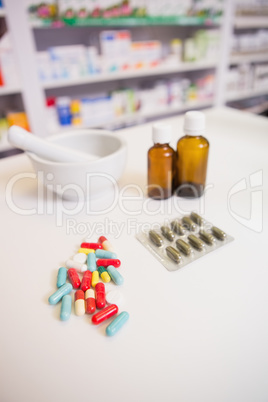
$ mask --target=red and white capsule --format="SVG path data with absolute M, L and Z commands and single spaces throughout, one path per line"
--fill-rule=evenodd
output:
M 68 277 L 74 289 L 78 289 L 80 287 L 81 283 L 79 276 L 76 270 L 77 269 L 71 268 L 67 271 Z
M 83 291 L 81 290 L 77 290 L 75 293 L 75 301 L 74 303 L 75 313 L 77 316 L 81 316 L 85 314 L 85 296 Z
M 120 267 L 121 263 L 122 262 L 118 259 L 99 259 L 98 258 L 97 263 L 98 268 L 99 266 L 108 267 L 109 265 L 113 265 L 116 268 Z
M 88 270 L 84 272 L 83 278 L 81 284 L 81 290 L 84 292 L 89 289 L 90 289 L 92 276 L 92 272 Z
M 95 312 L 96 308 L 95 294 L 93 289 L 88 289 L 85 293 L 85 310 L 87 314 L 92 314 Z
M 102 244 L 103 249 L 109 251 L 114 252 L 114 250 L 112 245 L 107 239 L 105 236 L 100 236 L 98 240 L 98 242 Z
M 104 308 L 104 309 L 97 313 L 92 316 L 92 323 L 96 325 L 100 324 L 100 323 L 118 313 L 118 309 L 117 305 L 113 304 L 112 304 L 108 306 Z
M 95 287 L 96 297 L 96 306 L 99 310 L 100 309 L 104 308 L 106 303 L 105 292 L 105 286 L 102 282 L 98 282 Z

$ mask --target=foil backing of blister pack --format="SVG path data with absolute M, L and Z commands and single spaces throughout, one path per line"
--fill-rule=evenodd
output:
M 181 239 L 191 245 L 187 237 L 191 234 L 195 234 L 199 239 L 199 232 L 201 229 L 213 235 L 211 228 L 215 225 L 206 220 L 202 217 L 203 221 L 202 225 L 196 224 L 196 228 L 194 231 L 190 231 L 185 225 L 183 225 L 187 233 L 180 235 L 173 231 L 175 237 L 173 241 L 169 241 L 166 237 L 164 237 L 161 231 L 161 226 L 168 226 L 171 230 L 171 222 L 178 220 L 182 224 L 182 220 L 183 216 L 180 217 L 177 217 L 171 220 L 167 220 L 161 224 L 155 223 L 151 225 L 151 228 L 147 228 L 139 232 L 136 237 L 147 250 L 169 271 L 176 271 L 184 267 L 188 264 L 194 261 L 219 248 L 224 246 L 234 240 L 234 238 L 225 232 L 226 236 L 224 240 L 220 240 L 214 236 L 215 242 L 212 246 L 204 242 L 205 244 L 204 250 L 200 251 L 191 246 L 192 248 L 192 252 L 190 256 L 184 255 L 176 246 L 176 240 Z M 174 262 L 166 253 L 166 248 L 169 246 L 174 247 L 180 254 L 182 258 L 179 263 Z M 163 242 L 162 246 L 158 247 L 152 242 L 149 236 L 150 230 L 154 230 L 157 234 L 161 236 Z

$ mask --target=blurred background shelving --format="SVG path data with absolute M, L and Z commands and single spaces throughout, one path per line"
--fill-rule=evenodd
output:
M 33 0 L 8 0 L 5 7 L 0 8 L 0 63 L 2 79 L 0 89 L 0 100 L 1 116 L 10 124 L 7 117 L 10 112 L 24 113 L 27 123 L 37 135 L 44 136 L 75 127 L 107 127 L 114 130 L 160 117 L 181 113 L 189 109 L 226 105 L 256 113 L 265 114 L 267 109 L 268 73 L 268 1 L 190 0 L 179 2 L 170 0 L 162 1 L 131 0 L 122 2 L 95 0 L 74 1 L 64 0 L 41 2 Z M 10 75 L 5 78 L 5 49 L 8 45 L 14 61 Z M 0 147 L 6 147 L 2 137 Z
M 230 106 L 254 113 L 267 115 L 268 87 L 268 1 L 253 1 L 245 0 L 243 1 L 237 1 L 234 6 L 234 13 L 231 36 L 231 45 L 229 59 L 229 67 L 227 75 L 226 103 Z
M 18 124 L 27 129 L 29 128 L 27 117 L 25 112 L 18 67 L 16 61 L 16 57 L 10 37 L 7 20 L 6 10 L 3 6 L 2 2 L 0 2 L 0 157 L 17 153 L 20 151 L 12 149 L 7 140 L 7 130 L 10 125 L 14 124 Z

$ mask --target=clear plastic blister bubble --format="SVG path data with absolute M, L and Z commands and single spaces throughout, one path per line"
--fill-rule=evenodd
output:
M 136 237 L 141 243 L 145 247 L 158 259 L 167 270 L 171 271 L 175 271 L 194 261 L 234 240 L 234 238 L 193 211 L 190 215 L 178 217 L 174 219 L 166 221 L 162 224 L 158 223 L 152 224 L 150 228 L 139 232 Z

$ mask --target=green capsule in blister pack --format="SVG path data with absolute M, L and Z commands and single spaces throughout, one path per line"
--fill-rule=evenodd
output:
M 181 235 L 185 235 L 186 231 L 182 224 L 177 220 L 175 220 L 171 222 L 171 227 L 176 234 Z
M 187 255 L 187 256 L 191 255 L 191 254 L 193 251 L 192 247 L 185 241 L 181 239 L 179 239 L 176 241 L 176 245 L 179 250 L 183 252 L 183 254 Z
M 188 239 L 191 245 L 196 249 L 200 251 L 204 250 L 205 249 L 205 245 L 202 240 L 201 240 L 197 237 L 196 236 L 191 234 L 191 235 L 188 236 Z
M 168 239 L 169 241 L 173 241 L 175 239 L 175 235 L 173 231 L 167 226 L 161 226 L 161 231 L 164 237 Z
M 169 245 L 166 249 L 166 252 L 170 259 L 174 261 L 175 263 L 179 263 L 180 262 L 182 258 L 180 254 L 174 247 L 170 246 Z
M 212 234 L 218 239 L 222 241 L 225 240 L 226 236 L 226 233 L 220 229 L 214 226 L 210 229 L 212 230 Z
M 149 235 L 149 236 L 151 240 L 157 247 L 161 247 L 163 243 L 163 241 L 160 235 L 153 230 L 150 230 Z
M 203 230 L 200 230 L 199 232 L 199 236 L 201 239 L 202 240 L 206 243 L 210 245 L 213 245 L 214 244 L 216 240 L 214 236 L 211 234 Z
M 191 212 L 190 218 L 198 225 L 201 226 L 203 225 L 205 221 L 204 220 L 201 216 L 194 212 Z

